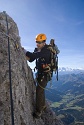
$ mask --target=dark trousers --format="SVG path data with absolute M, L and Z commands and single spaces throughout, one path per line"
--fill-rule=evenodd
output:
M 36 109 L 38 112 L 42 111 L 45 105 L 45 88 L 47 84 L 48 80 L 47 79 L 47 75 L 42 76 L 38 75 L 37 81 L 38 81 L 36 89 Z

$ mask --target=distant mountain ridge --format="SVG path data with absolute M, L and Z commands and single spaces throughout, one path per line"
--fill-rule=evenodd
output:
M 59 67 L 58 70 L 59 74 L 69 74 L 73 73 L 77 74 L 78 73 L 84 72 L 84 68 L 75 68 L 63 67 Z

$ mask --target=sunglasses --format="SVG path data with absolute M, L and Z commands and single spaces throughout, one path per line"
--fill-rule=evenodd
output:
M 41 41 L 43 42 L 37 41 L 35 42 L 39 44 L 46 42 L 44 41 L 46 40 Z
M 36 41 L 36 43 L 40 44 L 44 43 L 44 41 L 40 42 L 41 41 Z

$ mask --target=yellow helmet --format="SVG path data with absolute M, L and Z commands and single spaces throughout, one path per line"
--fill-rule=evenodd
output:
M 41 42 L 46 40 L 47 38 L 45 34 L 38 34 L 35 39 L 35 41 Z

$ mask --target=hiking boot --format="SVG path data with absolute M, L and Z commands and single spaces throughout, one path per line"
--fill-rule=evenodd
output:
M 33 117 L 37 118 L 37 119 L 41 117 L 42 112 L 39 112 L 37 111 L 33 113 Z
M 40 118 L 43 112 L 45 112 L 45 111 L 47 107 L 45 106 L 44 105 L 41 111 L 37 111 L 37 110 L 33 113 L 33 117 L 38 118 Z

